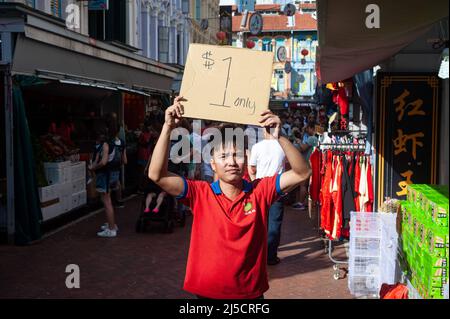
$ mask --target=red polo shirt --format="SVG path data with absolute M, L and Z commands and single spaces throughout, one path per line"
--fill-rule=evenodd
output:
M 188 292 L 210 298 L 221 299 L 233 299 L 256 298 L 269 289 L 266 266 L 267 262 L 267 237 L 268 215 L 270 206 L 282 194 L 279 183 L 280 174 L 250 182 L 243 180 L 243 192 L 233 201 L 228 198 L 221 192 L 219 181 L 209 184 L 203 181 L 185 180 L 184 192 L 177 197 L 186 205 L 191 207 L 193 214 L 193 220 L 189 253 L 184 288 Z

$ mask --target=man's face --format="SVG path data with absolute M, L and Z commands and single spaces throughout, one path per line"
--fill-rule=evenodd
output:
M 313 128 L 307 127 L 307 132 L 309 136 L 313 136 L 315 133 L 315 128 Z
M 228 143 L 223 146 L 218 147 L 214 152 L 213 156 L 211 160 L 211 165 L 213 170 L 217 175 L 219 179 L 227 183 L 232 183 L 241 182 L 244 171 L 245 163 L 245 155 L 244 150 L 240 150 L 235 147 L 232 143 Z

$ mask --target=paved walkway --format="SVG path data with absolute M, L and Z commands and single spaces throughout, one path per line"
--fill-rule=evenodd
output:
M 126 202 L 126 208 L 116 210 L 120 230 L 119 237 L 112 239 L 97 238 L 96 233 L 99 227 L 104 221 L 104 213 L 96 214 L 49 236 L 38 243 L 26 247 L 0 246 L 0 298 L 194 298 L 182 289 L 190 237 L 190 226 L 192 217 L 188 217 L 186 227 L 182 228 L 177 226 L 173 234 L 164 234 L 157 232 L 139 234 L 135 232 L 135 224 L 140 203 L 139 197 Z M 306 212 L 287 210 L 283 223 L 282 236 L 279 256 L 283 261 L 278 265 L 269 267 L 270 290 L 265 294 L 265 298 L 351 298 L 347 286 L 347 279 L 333 280 L 333 264 L 325 254 L 322 241 L 314 230 Z M 80 266 L 81 282 L 81 289 L 68 289 L 65 285 L 66 276 L 65 269 L 68 264 L 76 264 Z M 345 257 L 345 251 L 342 245 L 335 250 L 336 258 Z

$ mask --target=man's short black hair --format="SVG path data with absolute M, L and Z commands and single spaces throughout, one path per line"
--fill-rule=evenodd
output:
M 237 143 L 236 137 L 233 133 L 233 137 L 232 141 L 230 141 L 226 140 L 227 135 L 227 131 L 233 131 L 241 126 L 227 123 L 223 123 L 215 127 L 219 130 L 220 134 L 220 140 L 214 139 L 213 147 L 212 150 L 212 154 L 214 154 L 214 151 L 219 149 L 221 148 L 225 148 L 226 144 L 232 142 L 234 147 L 241 145 L 239 144 L 241 143 Z M 248 140 L 244 134 L 244 150 L 247 148 Z

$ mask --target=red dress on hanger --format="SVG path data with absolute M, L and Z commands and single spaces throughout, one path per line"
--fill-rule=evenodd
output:
M 313 201 L 317 202 L 321 199 L 319 199 L 320 195 L 320 187 L 321 187 L 320 183 L 321 175 L 320 177 L 321 158 L 321 154 L 318 149 L 315 149 L 312 153 L 310 157 L 310 163 L 312 171 L 310 187 L 310 196 Z
M 342 223 L 342 210 L 343 206 L 342 199 L 342 179 L 343 169 L 341 157 L 337 156 L 335 158 L 336 163 L 335 166 L 335 177 L 333 181 L 332 193 L 333 207 L 334 207 L 332 217 L 332 231 L 330 235 L 330 239 L 337 239 L 341 237 Z
M 332 231 L 332 226 L 331 213 L 333 205 L 332 200 L 331 192 L 333 179 L 333 170 L 332 163 L 333 157 L 331 151 L 326 151 L 326 160 L 324 163 L 325 169 L 325 173 L 323 181 L 323 185 L 321 191 L 322 198 L 321 217 L 321 227 L 327 235 L 330 235 Z
M 355 207 L 357 212 L 361 211 L 361 209 L 359 203 L 359 188 L 361 175 L 360 158 L 360 157 L 359 154 L 356 158 L 355 165 L 355 183 L 354 187 L 355 191 Z

